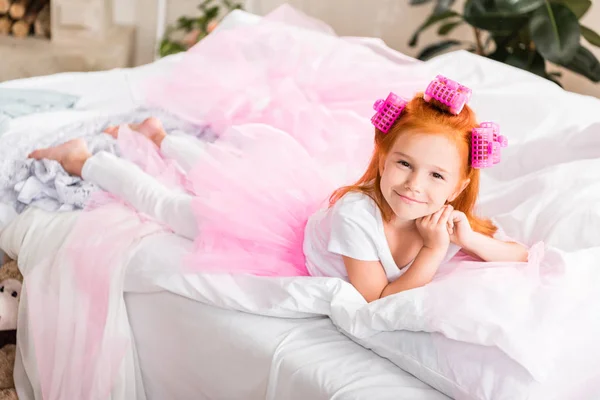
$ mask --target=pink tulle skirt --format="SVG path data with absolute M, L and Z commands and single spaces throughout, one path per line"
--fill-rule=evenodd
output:
M 365 170 L 373 150 L 373 128 L 370 124 L 373 102 L 392 91 L 409 98 L 431 78 L 420 75 L 418 62 L 395 63 L 362 45 L 349 42 L 311 24 L 294 27 L 294 22 L 308 20 L 281 13 L 271 15 L 258 25 L 213 34 L 189 51 L 167 78 L 153 82 L 148 94 L 149 102 L 194 122 L 208 123 L 222 135 L 208 146 L 202 158 L 187 176 L 196 197 L 193 206 L 200 232 L 196 242 L 196 252 L 187 260 L 193 271 L 240 273 L 270 276 L 290 276 L 307 275 L 303 251 L 304 229 L 308 218 L 320 208 L 326 206 L 329 197 L 337 187 L 353 183 Z
M 305 265 L 303 250 L 304 228 L 309 217 L 323 205 L 335 186 L 321 171 L 318 163 L 290 136 L 284 132 L 265 125 L 258 124 L 239 128 L 232 128 L 209 149 L 206 155 L 188 176 L 196 196 L 192 204 L 199 226 L 199 235 L 196 241 L 196 250 L 188 260 L 191 267 L 195 270 L 275 276 L 297 276 L 308 275 Z

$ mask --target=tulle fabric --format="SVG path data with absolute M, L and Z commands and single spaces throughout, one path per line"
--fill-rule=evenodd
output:
M 196 242 L 196 251 L 187 264 L 194 271 L 237 273 L 271 276 L 307 275 L 303 250 L 304 229 L 309 217 L 321 207 L 327 206 L 328 198 L 336 188 L 355 182 L 365 170 L 374 147 L 374 129 L 370 124 L 374 101 L 391 92 L 410 98 L 418 88 L 425 87 L 427 79 L 419 74 L 418 62 L 394 63 L 363 46 L 353 44 L 335 36 L 315 22 L 286 7 L 255 26 L 220 32 L 202 41 L 188 52 L 169 77 L 153 84 L 147 95 L 151 103 L 196 123 L 208 123 L 220 134 L 216 141 L 206 147 L 206 153 L 187 176 L 195 196 L 193 206 L 200 232 Z
M 188 176 L 197 195 L 193 200 L 192 205 L 200 226 L 200 233 L 196 241 L 196 251 L 188 261 L 193 270 L 236 273 L 245 273 L 268 276 L 299 276 L 308 275 L 305 265 L 303 250 L 304 228 L 308 218 L 322 206 L 335 186 L 319 171 L 319 166 L 302 147 L 284 132 L 265 125 L 254 125 L 230 129 L 216 144 L 207 149 L 206 155 Z
M 134 371 L 135 355 L 133 351 L 131 333 L 123 296 L 123 284 L 127 258 L 139 240 L 146 235 L 161 231 L 157 224 L 141 222 L 136 212 L 114 198 L 98 192 L 86 212 L 79 213 L 64 244 L 56 254 L 51 254 L 23 276 L 27 294 L 27 313 L 20 314 L 28 319 L 28 324 L 20 325 L 19 336 L 21 349 L 29 346 L 27 353 L 34 352 L 36 359 L 26 366 L 28 378 L 36 393 L 35 398 L 46 400 L 78 399 L 87 400 L 126 399 L 143 398 L 143 394 L 137 393 Z
M 354 44 L 335 36 L 272 22 L 268 18 L 257 25 L 220 32 L 205 39 L 189 50 L 168 76 L 155 78 L 147 89 L 147 100 L 151 105 L 162 108 L 189 121 L 201 124 L 208 121 L 216 131 L 241 123 L 266 122 L 285 130 L 300 141 L 306 127 L 319 128 L 311 134 L 330 138 L 339 131 L 336 126 L 326 125 L 313 105 L 322 105 L 326 110 L 352 112 L 369 119 L 374 101 L 393 91 L 401 96 L 412 97 L 416 91 L 424 89 L 431 78 L 421 71 L 417 62 L 402 64 L 395 63 L 363 46 Z M 290 115 L 305 116 L 301 121 L 289 121 Z M 306 99 L 300 105 L 293 101 L 300 96 Z
M 58 253 L 50 255 L 24 276 L 27 289 L 27 316 L 29 320 L 36 359 L 36 370 L 27 371 L 41 399 L 48 400 L 78 399 L 85 400 L 126 399 L 144 399 L 134 373 L 135 355 L 123 294 L 123 285 L 127 261 L 137 242 L 148 235 L 163 231 L 169 227 L 158 225 L 148 216 L 137 212 L 122 200 L 106 192 L 96 192 L 89 201 L 85 210 L 77 216 L 72 229 Z M 168 187 L 176 190 L 185 188 L 186 177 L 174 162 L 163 158 L 154 144 L 142 135 L 124 125 L 119 128 L 118 144 L 123 157 L 133 162 Z

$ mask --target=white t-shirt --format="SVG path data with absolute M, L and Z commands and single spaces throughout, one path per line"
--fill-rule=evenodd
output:
M 385 235 L 382 215 L 376 203 L 368 196 L 359 192 L 350 192 L 340 199 L 333 207 L 320 210 L 310 218 L 305 229 L 304 250 L 307 268 L 311 276 L 318 276 L 339 277 L 347 280 L 347 272 L 341 255 L 363 261 L 380 261 L 384 269 L 389 282 L 394 281 L 409 268 L 400 269 L 395 263 Z M 451 259 L 461 248 L 457 246 L 451 243 L 444 261 Z

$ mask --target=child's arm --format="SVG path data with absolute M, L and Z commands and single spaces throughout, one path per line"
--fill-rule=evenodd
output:
M 418 219 L 416 222 L 416 226 L 423 240 L 423 246 L 412 264 L 405 273 L 395 280 L 387 285 L 382 292 L 380 297 L 384 297 L 393 294 L 423 286 L 431 282 L 447 252 L 450 241 L 450 237 L 447 228 L 448 222 L 452 215 L 453 210 L 451 206 L 444 206 L 435 213 Z
M 516 242 L 506 242 L 486 236 L 477 232 L 473 232 L 471 236 L 462 246 L 467 252 L 480 258 L 484 261 L 491 262 L 526 262 L 528 259 L 528 248 Z
M 407 290 L 423 286 L 431 282 L 439 266 L 446 255 L 446 251 L 423 247 L 408 270 L 394 281 L 389 283 L 383 267 L 379 261 L 362 261 L 343 256 L 344 261 L 350 283 L 360 292 L 367 302 L 371 302 L 378 299 Z
M 408 270 L 394 281 L 388 284 L 381 293 L 381 298 L 404 291 L 424 286 L 431 282 L 446 254 L 446 250 L 442 249 L 432 249 L 423 247 Z
M 526 262 L 528 258 L 528 247 L 514 242 L 507 242 L 493 238 L 487 236 L 472 230 L 468 221 L 464 213 L 455 210 L 452 217 L 453 226 L 450 230 L 451 232 L 451 240 L 462 248 L 466 252 L 487 262 Z
M 393 282 L 388 283 L 386 274 L 380 261 L 362 261 L 343 256 L 343 258 L 350 282 L 362 295 L 369 302 L 394 294 L 426 285 L 431 282 L 446 254 L 450 241 L 450 237 L 447 228 L 448 221 L 452 214 L 452 207 L 446 206 L 435 213 L 419 219 L 416 224 L 417 228 L 423 239 L 423 247 L 407 271 Z

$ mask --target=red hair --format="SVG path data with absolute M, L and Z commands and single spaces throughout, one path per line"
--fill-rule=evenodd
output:
M 479 170 L 471 167 L 470 158 L 470 139 L 472 129 L 478 126 L 475 114 L 470 107 L 466 105 L 459 115 L 453 115 L 442 110 L 442 104 L 432 104 L 424 101 L 422 94 L 418 94 L 408 103 L 401 115 L 386 134 L 375 128 L 375 146 L 373 155 L 366 171 L 358 181 L 352 185 L 340 188 L 334 192 L 330 198 L 330 207 L 347 193 L 355 191 L 364 193 L 373 199 L 381 211 L 384 221 L 389 222 L 393 216 L 393 211 L 383 196 L 380 186 L 381 177 L 380 166 L 391 150 L 397 138 L 407 132 L 417 130 L 431 134 L 443 134 L 450 138 L 454 141 L 464 162 L 462 178 L 471 180 L 466 188 L 450 203 L 455 209 L 464 213 L 467 217 L 473 230 L 488 236 L 493 236 L 497 229 L 490 220 L 477 217 L 474 210 L 479 191 L 480 175 Z

